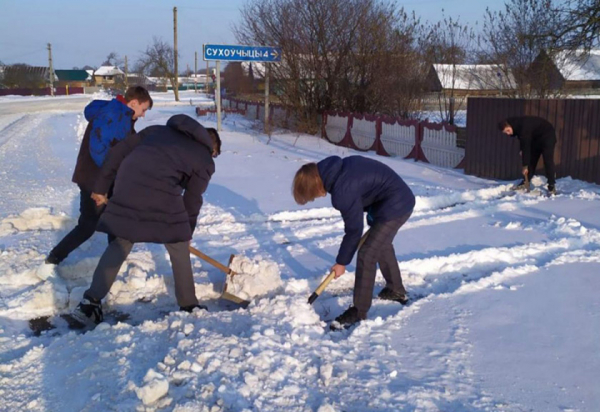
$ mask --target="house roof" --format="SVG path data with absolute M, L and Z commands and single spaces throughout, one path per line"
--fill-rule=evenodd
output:
M 433 69 L 440 82 L 443 89 L 468 90 L 506 90 L 515 88 L 515 81 L 513 75 L 503 66 L 494 64 L 486 65 L 464 65 L 434 64 Z
M 552 58 L 555 65 L 566 81 L 585 81 L 600 80 L 600 49 L 593 49 L 586 53 L 582 50 L 570 51 L 562 51 L 554 54 Z
M 41 66 L 27 66 L 19 65 L 17 66 L 11 65 L 4 67 L 4 74 L 8 74 L 12 72 L 18 72 L 36 75 L 46 78 L 48 77 L 49 68 Z
M 55 74 L 59 81 L 85 81 L 89 80 L 89 76 L 86 70 L 55 70 Z
M 98 76 L 107 76 L 124 75 L 124 72 L 121 70 L 116 66 L 102 66 L 95 70 L 93 75 Z

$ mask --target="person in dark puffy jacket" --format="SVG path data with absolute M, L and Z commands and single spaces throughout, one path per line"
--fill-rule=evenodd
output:
M 203 195 L 215 170 L 214 158 L 220 153 L 221 140 L 215 129 L 206 129 L 191 117 L 184 114 L 172 116 L 165 126 L 151 126 L 129 137 L 113 148 L 96 182 L 93 197 L 97 204 L 108 204 L 98 223 L 97 230 L 116 236 L 102 256 L 94 273 L 92 283 L 72 316 L 84 323 L 102 322 L 101 300 L 108 294 L 119 270 L 135 243 L 145 242 L 165 244 L 170 257 L 175 283 L 175 291 L 177 302 L 182 310 L 191 311 L 200 306 L 196 297 L 190 256 L 188 248 L 203 201 Z M 106 194 L 115 181 L 112 196 L 108 202 Z
M 533 116 L 521 116 L 508 118 L 499 122 L 498 129 L 503 133 L 509 136 L 516 136 L 519 140 L 522 159 L 522 173 L 524 177 L 523 181 L 517 185 L 517 188 L 523 188 L 526 179 L 531 180 L 535 173 L 540 157 L 543 157 L 545 171 L 548 183 L 548 193 L 552 195 L 556 193 L 555 184 L 555 170 L 554 155 L 555 147 L 557 142 L 555 130 L 551 123 L 542 118 Z
M 399 267 L 392 242 L 398 231 L 411 216 L 415 203 L 415 197 L 404 180 L 388 166 L 378 161 L 360 156 L 351 156 L 343 159 L 337 156 L 331 156 L 317 163 L 307 163 L 297 171 L 293 183 L 293 194 L 297 204 L 303 204 L 331 193 L 332 206 L 341 212 L 345 233 L 337 256 L 335 265 L 331 268 L 337 278 L 345 273 L 345 268 L 351 261 L 357 249 L 364 227 L 364 212 L 368 213 L 367 220 L 371 227 L 366 240 L 358 252 L 353 305 L 337 318 L 336 322 L 343 327 L 347 327 L 366 318 L 371 305 L 377 267 L 378 262 L 387 284 L 378 296 L 382 299 L 391 300 L 406 304 L 408 300 L 402 281 Z
M 104 209 L 104 205 L 99 208 L 91 198 L 93 188 L 110 148 L 134 132 L 134 124 L 137 119 L 145 116 L 146 111 L 152 107 L 152 100 L 147 90 L 139 85 L 128 89 L 125 94 L 109 101 L 103 100 L 95 100 L 86 106 L 84 113 L 85 117 L 88 122 L 80 148 L 72 180 L 80 188 L 80 215 L 77 225 L 54 247 L 46 258 L 45 263 L 51 265 L 56 265 L 63 261 L 66 257 L 94 234 L 98 220 Z

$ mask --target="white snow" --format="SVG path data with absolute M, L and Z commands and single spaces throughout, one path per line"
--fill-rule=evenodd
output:
M 295 204 L 289 190 L 295 171 L 304 163 L 333 155 L 348 156 L 356 153 L 314 137 L 277 130 L 270 140 L 244 118 L 229 115 L 224 121 L 223 148 L 194 234 L 193 245 L 224 264 L 234 254 L 232 268 L 238 272 L 227 289 L 252 301 L 248 309 L 225 310 L 218 299 L 226 277 L 221 271 L 192 256 L 197 295 L 209 311 L 177 312 L 169 256 L 162 245 L 136 244 L 105 302 L 105 310 L 130 313 L 130 321 L 101 325 L 86 334 L 48 332 L 34 338 L 26 324 L 29 318 L 66 312 L 78 303 L 106 246 L 106 236 L 97 233 L 55 269 L 42 263 L 47 253 L 70 229 L 78 218 L 79 192 L 70 179 L 86 123 L 82 115 L 85 99 L 30 99 L 0 103 L 0 399 L 0 411 L 138 410 L 191 411 L 595 411 L 600 410 L 600 364 L 598 314 L 600 310 L 600 187 L 568 178 L 558 180 L 556 198 L 525 195 L 502 196 L 512 182 L 490 181 L 420 163 L 365 154 L 389 165 L 408 182 L 418 199 L 414 213 L 393 242 L 407 289 L 419 299 L 408 306 L 374 299 L 369 318 L 350 332 L 328 333 L 324 326 L 351 304 L 355 267 L 330 285 L 311 307 L 306 301 L 332 266 L 344 231 L 341 217 L 326 197 L 303 207 Z M 135 125 L 138 129 L 165 122 L 173 113 L 194 114 L 195 104 L 211 105 L 204 95 L 184 92 L 181 104 L 167 102 L 169 94 L 156 95 L 159 104 Z M 532 184 L 543 189 L 545 178 L 535 177 Z M 215 128 L 214 117 L 198 119 Z M 378 274 L 375 295 L 385 284 Z

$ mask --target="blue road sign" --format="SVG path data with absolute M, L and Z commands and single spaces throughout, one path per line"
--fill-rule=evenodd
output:
M 219 45 L 218 45 L 214 45 L 204 44 L 204 61 L 242 61 L 265 62 L 276 62 L 281 61 L 281 49 L 276 47 L 254 46 Z

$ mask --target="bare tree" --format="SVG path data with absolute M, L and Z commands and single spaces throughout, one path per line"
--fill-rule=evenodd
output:
M 230 92 L 238 94 L 246 94 L 252 92 L 252 80 L 249 74 L 247 76 L 243 68 L 242 63 L 238 62 L 230 62 L 226 67 L 224 71 L 224 75 L 225 79 L 224 85 L 227 89 L 229 93 Z
M 553 0 L 508 0 L 501 11 L 486 10 L 482 35 L 480 39 L 481 53 L 484 58 L 497 64 L 499 69 L 502 73 L 504 81 L 510 84 L 514 97 L 545 97 L 555 93 L 553 78 L 554 72 L 552 58 L 554 54 L 553 43 L 549 33 L 556 33 L 559 27 L 559 16 L 554 11 Z M 550 59 L 537 59 L 541 52 L 549 53 Z
M 282 47 L 282 62 L 271 66 L 272 79 L 281 93 L 281 100 L 295 112 L 301 126 L 308 130 L 316 131 L 318 114 L 326 110 L 338 110 L 368 112 L 407 113 L 414 94 L 411 87 L 407 93 L 403 87 L 410 84 L 418 71 L 408 67 L 421 60 L 415 57 L 415 34 L 420 26 L 416 17 L 407 15 L 403 10 L 397 11 L 392 3 L 382 0 L 253 0 L 242 8 L 242 21 L 235 29 L 238 41 L 243 44 L 260 44 Z M 401 102 L 402 108 L 393 107 Z M 397 76 L 405 71 L 407 76 Z M 412 85 L 420 83 L 413 81 Z
M 168 80 L 173 88 L 176 101 L 179 101 L 179 96 L 178 85 L 175 80 L 174 59 L 174 50 L 172 46 L 161 39 L 154 37 L 152 45 L 149 45 L 140 58 L 137 63 L 137 68 L 140 72 L 151 76 L 163 78 Z
M 571 50 L 583 48 L 588 51 L 592 48 L 598 46 L 600 42 L 600 0 L 567 0 L 553 7 L 554 12 L 559 15 L 560 21 L 558 30 L 548 32 L 558 47 Z
M 459 66 L 472 62 L 473 51 L 476 43 L 476 37 L 472 28 L 466 24 L 462 24 L 459 20 L 451 17 L 445 17 L 440 21 L 430 25 L 426 36 L 421 43 L 425 61 L 429 62 L 431 68 L 435 63 L 442 85 L 441 90 L 438 95 L 438 109 L 442 120 L 453 124 L 456 112 L 464 108 L 466 104 L 466 94 L 458 94 L 457 90 L 465 88 L 465 73 Z
M 119 67 L 123 65 L 124 61 L 117 53 L 113 51 L 108 54 L 106 58 L 102 64 L 102 66 L 115 66 Z

